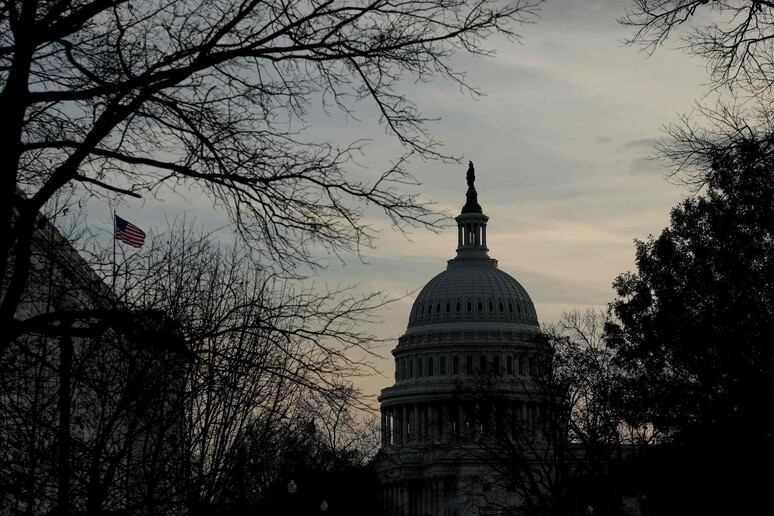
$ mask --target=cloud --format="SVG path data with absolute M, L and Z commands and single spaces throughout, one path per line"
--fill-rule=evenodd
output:
M 642 138 L 629 141 L 624 144 L 624 148 L 628 149 L 637 148 L 643 148 L 652 149 L 658 144 L 659 140 L 654 138 Z
M 635 174 L 644 173 L 658 173 L 662 175 L 665 173 L 664 163 L 660 160 L 652 157 L 644 156 L 631 160 L 630 165 L 630 171 Z

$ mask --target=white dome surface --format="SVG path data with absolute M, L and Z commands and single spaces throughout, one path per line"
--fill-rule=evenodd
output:
M 431 279 L 420 292 L 414 303 L 410 314 L 408 328 L 431 324 L 461 322 L 502 322 L 517 323 L 538 326 L 537 315 L 532 301 L 526 291 L 516 279 L 497 268 L 496 261 L 489 259 L 461 259 L 450 260 L 448 269 Z

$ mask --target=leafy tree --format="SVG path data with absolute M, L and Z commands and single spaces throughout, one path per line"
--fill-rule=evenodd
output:
M 740 139 L 733 148 L 717 149 L 710 169 L 706 194 L 685 201 L 672 210 L 671 223 L 658 237 L 636 242 L 636 272 L 619 275 L 614 284 L 618 297 L 610 306 L 618 321 L 608 325 L 607 334 L 626 373 L 628 395 L 620 404 L 634 423 L 651 425 L 661 437 L 661 460 L 652 464 L 662 470 L 663 483 L 652 489 L 651 502 L 662 512 L 714 510 L 721 506 L 730 509 L 759 499 L 773 476 L 752 466 L 754 456 L 772 457 L 772 435 L 767 417 L 774 407 L 774 266 L 774 186 L 771 157 L 764 142 Z M 714 492 L 710 499 L 699 497 L 699 493 Z

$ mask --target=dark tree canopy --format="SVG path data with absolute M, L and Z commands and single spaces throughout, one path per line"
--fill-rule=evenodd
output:
M 698 423 L 754 416 L 761 402 L 771 403 L 774 392 L 774 355 L 770 346 L 774 339 L 774 205 L 774 185 L 771 161 L 759 162 L 742 148 L 717 160 L 707 194 L 684 202 L 673 210 L 670 225 L 658 238 L 637 242 L 636 273 L 623 274 L 614 282 L 619 298 L 611 306 L 619 321 L 617 340 L 619 350 L 633 376 L 642 382 L 643 402 L 651 408 L 653 421 L 666 428 L 683 425 L 691 419 Z
M 716 155 L 705 195 L 687 200 L 672 211 L 671 224 L 656 238 L 636 242 L 636 272 L 619 275 L 614 285 L 619 298 L 610 305 L 619 322 L 608 325 L 607 336 L 625 370 L 628 396 L 622 405 L 636 424 L 650 424 L 669 453 L 664 453 L 653 466 L 668 472 L 660 489 L 665 499 L 678 495 L 685 508 L 697 503 L 697 493 L 723 489 L 709 504 L 748 504 L 760 497 L 760 487 L 771 481 L 771 475 L 752 467 L 753 456 L 771 457 L 772 439 L 769 417 L 774 405 L 774 208 L 774 164 L 753 141 Z

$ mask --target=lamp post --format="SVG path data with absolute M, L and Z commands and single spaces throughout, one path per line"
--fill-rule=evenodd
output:
M 296 499 L 295 494 L 298 488 L 296 484 L 292 478 L 286 486 L 289 499 L 289 509 L 290 516 L 295 516 L 297 511 L 296 510 Z

